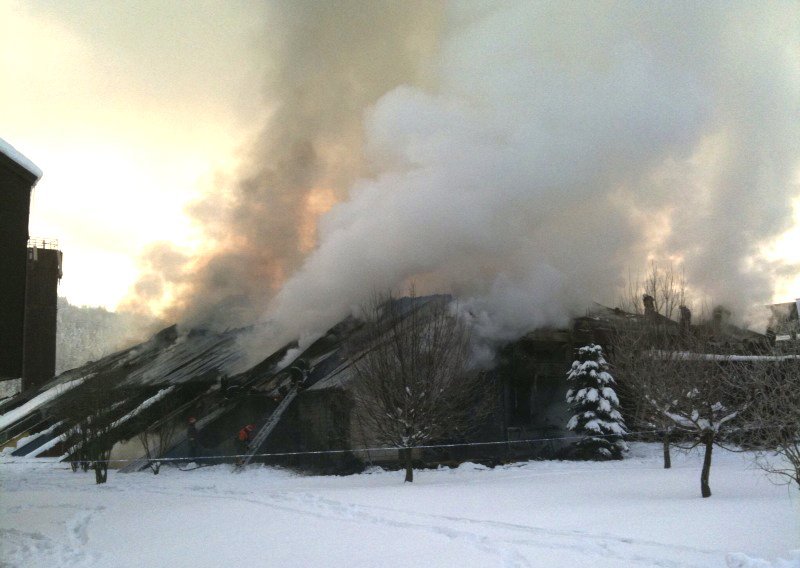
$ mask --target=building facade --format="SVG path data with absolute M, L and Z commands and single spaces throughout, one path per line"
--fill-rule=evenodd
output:
M 22 380 L 22 390 L 36 389 L 55 375 L 56 359 L 56 335 L 58 294 L 57 289 L 62 273 L 62 254 L 56 241 L 31 240 L 27 252 L 26 289 L 24 328 L 24 346 Z
M 25 304 L 27 263 L 26 259 L 31 192 L 41 176 L 41 171 L 4 140 L 0 139 L 0 240 L 0 333 L 0 380 L 19 379 L 23 374 Z

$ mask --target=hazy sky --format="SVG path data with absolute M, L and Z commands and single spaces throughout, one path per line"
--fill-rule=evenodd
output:
M 515 116 L 540 121 L 543 110 L 530 111 L 539 88 L 543 104 L 585 105 L 590 93 L 564 101 L 562 70 L 526 75 L 529 64 L 557 67 L 568 61 L 575 85 L 597 90 L 598 106 L 583 119 L 554 106 L 553 114 L 571 128 L 562 142 L 595 121 L 600 142 L 614 139 L 616 126 L 603 124 L 602 117 L 632 110 L 643 127 L 625 141 L 633 152 L 653 138 L 670 152 L 642 156 L 641 177 L 676 176 L 672 170 L 647 161 L 668 159 L 684 168 L 704 159 L 736 159 L 738 153 L 707 152 L 729 117 L 716 115 L 709 101 L 727 86 L 725 74 L 682 93 L 688 100 L 672 108 L 683 131 L 664 141 L 656 129 L 674 124 L 673 117 L 644 117 L 654 109 L 624 106 L 690 83 L 711 69 L 707 60 L 683 70 L 659 35 L 672 14 L 660 15 L 632 30 L 635 42 L 653 49 L 653 59 L 619 56 L 618 22 L 640 24 L 631 9 L 603 23 L 604 12 L 616 3 L 594 3 L 598 23 L 582 45 L 570 43 L 586 14 L 573 13 L 578 23 L 565 25 L 562 39 L 546 18 L 561 22 L 569 13 L 528 14 L 527 4 L 501 3 L 503 10 L 466 2 L 470 8 L 442 13 L 432 4 L 364 4 L 380 15 L 356 22 L 362 9 L 337 10 L 335 4 L 270 3 L 238 1 L 0 1 L 0 135 L 35 162 L 45 173 L 34 193 L 30 236 L 59 239 L 65 258 L 61 292 L 73 303 L 115 307 L 138 281 L 144 291 L 140 256 L 153 261 L 153 242 L 171 243 L 168 254 L 189 254 L 210 246 L 236 248 L 235 236 L 214 225 L 214 196 L 237 180 L 240 193 L 249 191 L 241 173 L 260 161 L 253 148 L 278 154 L 279 141 L 263 142 L 273 115 L 314 121 L 313 180 L 303 190 L 298 219 L 311 219 L 297 238 L 297 254 L 280 260 L 265 278 L 282 285 L 296 270 L 300 275 L 272 311 L 298 308 L 293 293 L 304 301 L 314 292 L 303 284 L 303 273 L 319 283 L 325 261 L 340 254 L 336 238 L 362 239 L 350 217 L 381 209 L 369 199 L 388 201 L 396 187 L 406 196 L 412 191 L 406 168 L 396 179 L 398 162 L 446 164 L 451 156 L 433 147 L 438 139 L 464 145 L 464 156 L 472 155 L 479 141 L 517 137 L 502 152 L 513 155 L 557 131 L 543 122 L 540 129 L 519 130 Z M 767 259 L 800 264 L 800 181 L 796 174 L 787 193 L 795 196 L 792 226 L 781 237 L 759 246 Z M 389 278 L 368 281 L 389 286 L 421 272 L 447 286 L 471 273 L 462 266 L 440 272 L 416 258 Z M 295 145 L 274 169 L 305 166 L 301 135 L 292 140 L 294 124 L 281 124 L 279 133 Z M 784 301 L 800 296 L 800 275 L 792 268 L 776 279 L 773 300 Z M 614 65 L 616 60 L 628 62 L 619 70 L 625 93 L 606 92 L 607 78 L 595 79 L 593 66 Z M 346 201 L 355 182 L 354 203 L 333 210 L 319 253 L 300 263 L 315 248 L 316 223 L 337 202 Z M 492 212 L 514 223 L 530 206 L 508 189 L 508 202 Z M 798 16 L 791 3 L 769 3 L 763 25 Z M 590 161 L 610 158 L 589 150 L 555 155 L 548 163 L 572 168 L 575 154 Z M 513 257 L 511 251 L 475 242 L 461 253 Z M 575 173 L 575 180 L 552 179 L 553 188 L 591 180 L 607 198 L 611 184 Z M 496 97 L 509 97 L 510 105 L 485 104 L 486 121 L 462 114 Z M 740 37 L 731 22 L 718 37 L 756 45 L 762 36 Z M 543 38 L 520 60 L 516 46 L 528 33 Z M 702 41 L 686 33 L 700 47 L 736 54 L 738 47 Z M 596 60 L 590 41 L 607 42 L 613 54 Z M 733 113 L 747 106 L 747 94 L 723 99 Z M 310 97 L 292 88 L 309 85 L 331 97 Z M 210 220 L 211 232 L 200 233 L 190 219 Z M 787 70 L 787 78 L 797 96 L 797 67 Z M 800 58 L 797 38 L 787 36 L 785 46 Z M 480 293 L 489 295 L 503 283 L 487 280 Z M 526 231 L 520 245 L 547 241 Z M 558 212 L 541 226 L 565 227 Z M 538 271 L 531 286 L 547 287 L 548 277 Z M 789 125 L 780 140 L 797 140 L 797 129 Z M 456 178 L 462 164 L 452 163 L 441 169 Z M 397 213 L 387 210 L 382 227 L 404 212 L 401 203 Z M 519 177 L 531 172 L 513 164 L 506 168 Z M 675 235 L 671 250 L 691 250 Z M 280 208 L 271 208 L 269 221 L 280 222 Z M 459 236 L 464 218 L 457 219 L 450 234 Z M 319 82 L 304 84 L 306 72 L 319 75 Z M 674 67 L 657 73 L 659 57 Z M 201 204 L 191 217 L 185 208 L 199 199 Z M 586 56 L 587 75 L 573 63 Z M 361 144 L 368 146 L 369 160 L 360 159 Z M 669 203 L 662 197 L 653 205 L 667 210 Z M 753 200 L 770 200 L 772 195 L 754 193 Z M 369 174 L 375 182 L 356 182 L 359 176 Z M 617 190 L 632 179 L 615 179 Z M 700 163 L 703 176 L 715 169 Z M 314 70 L 316 60 L 324 61 L 325 69 Z M 709 11 L 709 21 L 726 10 Z M 800 155 L 783 161 L 800 165 Z M 635 85 L 637 74 L 650 85 Z M 371 172 L 361 161 L 383 169 Z M 246 223 L 259 222 L 257 210 Z M 792 98 L 784 109 L 799 108 Z M 493 155 L 491 147 L 474 156 Z M 755 70 L 742 67 L 748 80 Z M 707 120 L 705 129 L 690 124 Z M 424 212 L 405 213 L 418 219 Z M 286 62 L 301 62 L 294 70 Z
M 263 71 L 255 64 L 256 44 L 264 26 L 262 12 L 254 2 L 188 2 L 0 1 L 0 135 L 37 164 L 45 172 L 33 195 L 30 229 L 31 237 L 58 239 L 65 255 L 61 293 L 74 303 L 115 307 L 137 279 L 137 257 L 151 241 L 168 240 L 185 247 L 197 242 L 184 206 L 215 185 L 215 176 L 232 168 L 236 153 L 264 112 Z

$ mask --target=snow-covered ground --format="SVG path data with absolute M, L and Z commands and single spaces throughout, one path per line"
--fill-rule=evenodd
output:
M 342 477 L 299 476 L 286 471 L 256 466 L 236 475 L 228 465 L 185 471 L 165 467 L 159 475 L 111 473 L 107 485 L 94 485 L 94 474 L 72 473 L 65 464 L 40 459 L 34 465 L 2 459 L 0 471 L 0 565 L 16 567 L 95 566 L 109 567 L 338 566 L 575 567 L 800 567 L 800 500 L 797 489 L 772 485 L 745 455 L 717 451 L 711 473 L 712 498 L 699 497 L 700 454 L 675 455 L 673 470 L 662 470 L 657 446 L 634 444 L 626 460 L 613 463 L 529 462 L 490 469 L 469 463 L 457 469 L 418 471 L 413 484 L 402 484 L 402 472 L 378 472 Z

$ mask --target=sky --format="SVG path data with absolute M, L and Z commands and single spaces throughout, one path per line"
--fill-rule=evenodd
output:
M 635 3 L 589 3 L 572 7 L 530 2 L 399 3 L 227 2 L 78 2 L 0 0 L 0 135 L 45 171 L 32 198 L 30 236 L 58 239 L 65 256 L 60 293 L 76 304 L 153 308 L 176 318 L 216 319 L 207 306 L 282 322 L 306 309 L 306 323 L 292 331 L 312 333 L 352 308 L 366 289 L 420 281 L 423 289 L 459 291 L 475 311 L 516 311 L 508 306 L 544 289 L 518 326 L 560 320 L 541 306 L 597 299 L 624 271 L 652 259 L 682 263 L 704 294 L 726 301 L 745 288 L 748 302 L 788 301 L 800 296 L 800 136 L 796 122 L 800 77 L 796 3 L 767 2 L 730 10 L 718 2 L 646 9 Z M 606 237 L 573 238 L 579 216 L 608 218 L 579 224 Z M 595 273 L 598 281 L 579 290 L 564 281 L 588 282 Z M 581 256 L 609 254 L 604 267 Z
M 237 148 L 247 140 L 252 119 L 262 108 L 261 79 L 254 63 L 256 31 L 264 15 L 246 2 L 20 2 L 1 0 L 0 5 L 0 73 L 4 87 L 0 92 L 0 135 L 45 171 L 34 191 L 29 230 L 31 237 L 57 239 L 65 255 L 60 293 L 76 304 L 115 308 L 137 280 L 139 254 L 152 241 L 167 240 L 187 249 L 199 245 L 185 207 L 235 165 Z

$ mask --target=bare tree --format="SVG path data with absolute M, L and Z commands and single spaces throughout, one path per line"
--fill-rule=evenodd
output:
M 645 326 L 638 326 L 637 328 L 619 331 L 612 337 L 613 368 L 621 386 L 620 391 L 627 404 L 629 426 L 634 429 L 644 431 L 651 430 L 659 436 L 662 444 L 664 469 L 671 469 L 671 455 L 670 448 L 675 432 L 675 423 L 668 415 L 678 397 L 677 386 L 672 377 L 678 370 L 676 350 L 656 349 L 659 343 L 663 344 L 652 330 Z
M 752 371 L 749 364 L 729 354 L 712 352 L 713 344 L 701 334 L 695 334 L 686 351 L 654 352 L 653 357 L 664 357 L 673 371 L 664 375 L 664 380 L 672 383 L 663 390 L 668 398 L 657 402 L 663 403 L 662 413 L 674 423 L 676 432 L 685 441 L 676 445 L 690 449 L 702 445 L 704 452 L 704 458 L 701 473 L 701 496 L 711 497 L 709 480 L 713 448 L 715 445 L 725 448 L 728 441 L 737 433 L 742 416 L 750 403 L 738 385 L 745 385 L 751 379 Z
M 664 412 L 670 410 L 674 397 L 671 391 L 673 384 L 670 380 L 675 371 L 675 357 L 653 357 L 653 349 L 652 338 L 645 326 L 641 325 L 632 329 L 618 330 L 612 337 L 612 361 L 614 372 L 620 384 L 620 393 L 627 406 L 627 422 L 632 429 L 645 431 L 651 430 L 661 438 L 665 470 L 673 466 L 670 450 L 675 424 Z
M 412 288 L 409 298 L 396 299 L 390 294 L 375 294 L 364 310 L 366 327 L 359 340 L 350 346 L 355 377 L 354 396 L 365 430 L 370 432 L 376 442 L 398 447 L 406 470 L 405 482 L 413 482 L 412 448 L 446 437 L 465 433 L 478 424 L 489 408 L 488 397 L 489 389 L 482 375 L 468 370 L 469 334 L 466 325 L 450 310 L 448 298 L 441 296 L 417 298 Z
M 686 305 L 686 278 L 670 264 L 662 265 L 652 262 L 644 278 L 630 276 L 621 304 L 630 315 L 616 330 L 611 339 L 610 359 L 625 403 L 628 425 L 636 430 L 653 430 L 660 435 L 663 449 L 664 468 L 671 468 L 670 446 L 675 432 L 675 424 L 668 414 L 679 395 L 674 377 L 680 368 L 676 359 L 677 352 L 691 342 L 691 311 Z M 679 314 L 679 322 L 672 319 Z
M 94 469 L 96 484 L 106 483 L 110 453 L 114 443 L 109 434 L 115 426 L 114 413 L 119 404 L 113 395 L 113 383 L 107 376 L 97 376 L 89 379 L 83 384 L 69 392 L 62 403 L 56 408 L 55 413 L 70 426 L 70 434 L 65 441 L 69 446 L 68 453 L 74 462 L 79 462 L 85 471 L 89 468 Z
M 755 462 L 759 467 L 772 476 L 787 483 L 795 483 L 800 490 L 800 356 L 785 356 L 772 360 L 764 361 L 754 373 L 750 395 L 750 404 L 745 414 L 745 421 L 748 431 L 748 441 L 759 448 Z
M 651 308 L 658 314 L 669 320 L 674 320 L 681 306 L 686 306 L 686 295 L 687 283 L 684 273 L 678 270 L 671 264 L 662 265 L 653 260 L 644 276 L 629 274 L 627 286 L 620 301 L 620 307 L 632 313 L 640 314 L 646 314 L 648 308 L 647 303 L 640 303 L 640 299 L 646 296 L 652 299 Z
M 741 396 L 739 385 L 747 384 L 749 369 L 727 354 L 718 352 L 719 346 L 712 341 L 708 326 L 691 326 L 691 312 L 686 305 L 686 280 L 670 266 L 662 267 L 653 262 L 645 279 L 630 280 L 624 305 L 636 314 L 613 335 L 612 362 L 624 396 L 630 401 L 632 418 L 628 420 L 636 428 L 652 428 L 661 435 L 665 469 L 671 466 L 670 445 L 680 439 L 679 447 L 704 447 L 704 458 L 701 473 L 701 493 L 704 498 L 711 495 L 709 481 L 713 445 L 722 445 L 737 426 L 742 411 L 747 408 L 747 399 Z M 672 319 L 675 314 L 681 314 L 679 323 Z M 637 303 L 641 293 L 642 304 Z
M 176 406 L 174 397 L 164 397 L 155 404 L 155 414 L 148 413 L 147 415 L 151 420 L 154 415 L 159 418 L 150 426 L 143 424 L 144 428 L 137 436 L 144 449 L 149 466 L 155 475 L 159 473 L 161 463 L 158 459 L 171 447 L 178 425 L 175 415 Z
M 639 426 L 649 425 L 662 434 L 665 468 L 670 467 L 669 443 L 688 449 L 703 446 L 704 458 L 701 473 L 701 496 L 711 497 L 709 480 L 713 447 L 717 445 L 723 447 L 738 428 L 739 419 L 749 403 L 736 385 L 743 385 L 749 380 L 749 368 L 728 354 L 714 353 L 709 342 L 699 336 L 681 339 L 681 344 L 655 345 L 627 353 L 623 352 L 624 346 L 617 346 L 618 375 L 631 375 L 626 392 L 640 399 Z

